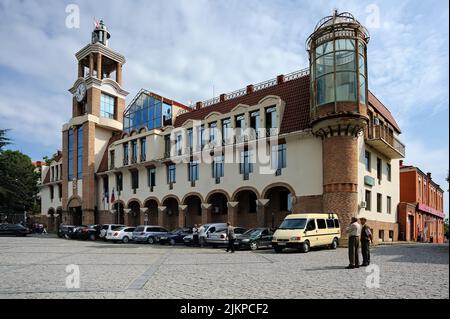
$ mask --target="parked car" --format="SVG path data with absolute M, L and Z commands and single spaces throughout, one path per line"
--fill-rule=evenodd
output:
M 228 245 L 228 243 L 227 228 L 218 228 L 213 232 L 209 233 L 209 236 L 206 237 L 206 243 L 214 247 Z M 247 229 L 246 228 L 238 227 L 234 227 L 234 231 L 236 236 L 236 240 L 237 240 L 239 239 L 241 235 L 247 231 Z
M 79 230 L 78 237 L 76 238 L 83 240 L 89 240 L 93 241 L 98 239 L 100 234 L 101 229 L 101 225 L 91 225 L 83 227 Z
M 0 235 L 19 236 L 25 236 L 30 233 L 30 230 L 26 227 L 20 224 L 8 224 L 4 223 L 6 224 L 0 224 Z
M 81 225 L 73 228 L 71 232 L 68 233 L 68 237 L 71 239 L 79 239 L 80 237 L 81 230 L 87 227 L 86 225 Z
M 134 229 L 135 231 L 135 227 L 125 227 L 127 226 L 123 227 L 115 228 L 111 233 L 106 235 L 106 239 L 111 241 L 116 242 L 120 241 L 124 243 L 127 243 L 132 240 L 133 234 Z
M 272 248 L 272 243 L 273 231 L 268 228 L 254 228 L 250 229 L 243 234 L 236 240 L 236 244 L 238 247 L 238 249 L 247 249 L 256 250 L 260 248 Z
M 183 243 L 183 238 L 188 235 L 193 233 L 191 228 L 178 228 L 166 234 L 158 236 L 158 241 L 160 244 L 164 244 L 169 243 L 170 245 L 174 245 L 177 243 Z
M 228 226 L 227 225 L 226 223 L 212 223 L 208 224 L 205 224 L 201 226 L 204 227 L 204 232 L 201 234 L 199 234 L 199 240 L 200 244 L 205 245 L 206 243 L 206 239 L 210 234 L 214 232 L 218 229 L 224 229 Z M 193 244 L 193 234 L 186 235 L 183 239 L 185 245 L 189 246 Z
M 59 238 L 69 238 L 69 233 L 71 233 L 76 226 L 72 225 L 67 225 L 61 224 L 58 228 L 57 234 Z
M 311 247 L 326 246 L 332 249 L 337 249 L 341 235 L 339 225 L 338 215 L 331 213 L 317 213 L 311 214 L 305 213 L 303 214 L 291 214 L 286 217 L 274 234 L 272 240 L 272 245 L 276 253 L 282 252 L 283 248 L 296 248 L 301 250 L 302 252 L 307 253 Z
M 124 227 L 127 225 L 117 224 L 103 224 L 101 228 L 99 238 L 105 240 L 107 235 L 111 235 L 113 230 L 114 230 L 120 227 Z
M 142 226 L 137 226 L 133 233 L 132 239 L 137 243 L 148 242 L 146 243 L 152 244 L 156 243 L 162 235 L 169 233 L 170 232 L 166 229 L 160 226 L 156 225 L 140 225 Z

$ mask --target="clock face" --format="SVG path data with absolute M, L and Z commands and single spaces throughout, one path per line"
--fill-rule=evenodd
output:
M 76 100 L 79 102 L 81 102 L 84 98 L 86 94 L 86 87 L 84 83 L 80 83 L 77 87 L 74 95 L 75 95 Z

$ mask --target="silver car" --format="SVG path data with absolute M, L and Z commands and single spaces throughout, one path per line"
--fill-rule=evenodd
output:
M 210 224 L 205 224 L 200 227 L 203 227 L 203 231 L 199 234 L 199 242 L 202 246 L 206 244 L 208 236 L 210 236 L 210 234 L 214 232 L 218 229 L 224 229 L 228 226 L 227 225 L 226 223 L 208 223 Z M 186 235 L 183 239 L 185 245 L 189 246 L 193 244 L 193 234 Z
M 132 239 L 137 243 L 142 242 L 140 243 L 145 242 L 151 244 L 153 244 L 157 242 L 161 236 L 161 235 L 165 235 L 169 233 L 169 231 L 163 227 L 156 225 L 139 225 L 141 226 L 137 226 L 133 232 Z
M 227 228 L 219 228 L 214 232 L 210 233 L 208 237 L 206 237 L 206 243 L 211 246 L 215 247 L 220 246 L 224 246 L 228 244 Z M 247 229 L 242 227 L 234 227 L 234 231 L 236 236 L 236 243 L 237 245 L 237 240 L 241 235 L 247 231 Z

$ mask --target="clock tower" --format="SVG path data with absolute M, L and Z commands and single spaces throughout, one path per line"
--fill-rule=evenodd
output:
M 63 216 L 63 222 L 77 225 L 82 224 L 96 224 L 96 214 L 97 210 L 96 195 L 97 191 L 95 174 L 99 166 L 102 157 L 107 148 L 108 141 L 114 133 L 122 131 L 123 127 L 123 114 L 125 106 L 125 99 L 128 94 L 122 87 L 122 68 L 125 63 L 125 57 L 107 46 L 111 36 L 104 23 L 100 21 L 92 32 L 91 42 L 75 54 L 78 62 L 78 71 L 77 78 L 69 91 L 72 95 L 72 117 L 69 122 L 63 125 L 62 134 L 63 144 L 63 192 L 62 196 Z

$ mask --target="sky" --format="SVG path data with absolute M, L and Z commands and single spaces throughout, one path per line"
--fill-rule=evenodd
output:
M 402 129 L 401 140 L 406 146 L 405 163 L 420 167 L 424 172 L 432 171 L 433 179 L 447 192 L 448 186 L 445 180 L 449 166 L 449 2 L 445 0 L 348 1 L 236 0 L 62 1 L 0 0 L 0 128 L 11 129 L 9 135 L 15 143 L 8 148 L 20 150 L 36 160 L 61 148 L 61 127 L 70 118 L 72 97 L 68 90 L 76 80 L 77 74 L 76 52 L 90 42 L 94 18 L 103 19 L 111 32 L 110 47 L 124 55 L 127 60 L 123 70 L 124 86 L 129 93 L 127 103 L 143 88 L 186 104 L 207 99 L 228 92 L 284 74 L 308 67 L 308 57 L 305 46 L 306 39 L 321 18 L 332 13 L 334 9 L 351 12 L 369 31 L 371 36 L 368 51 L 369 88 L 391 111 Z M 449 199 L 446 192 L 445 204 L 447 215 Z M 79 11 L 79 24 L 72 18 Z

